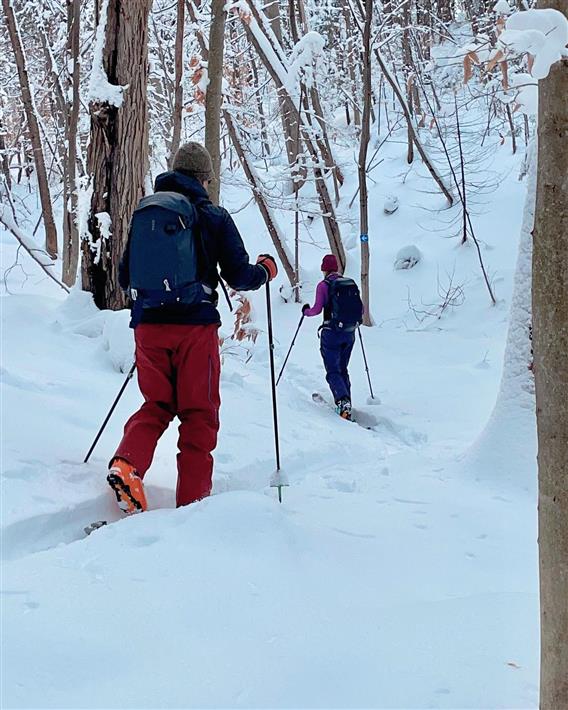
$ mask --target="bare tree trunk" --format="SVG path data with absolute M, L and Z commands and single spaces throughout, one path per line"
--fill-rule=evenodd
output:
M 413 62 L 410 37 L 411 14 L 409 3 L 406 1 L 401 10 L 400 20 L 402 27 L 401 39 L 402 47 L 403 69 L 403 74 L 407 95 L 407 103 L 411 116 L 414 116 L 414 106 L 412 86 Z M 410 125 L 408 121 L 408 134 L 407 163 L 410 164 L 414 161 L 414 147 L 413 134 Z
M 314 114 L 321 133 L 321 139 L 317 140 L 317 144 L 325 163 L 326 167 L 331 173 L 333 178 L 335 195 L 335 204 L 338 205 L 340 200 L 339 187 L 343 185 L 344 179 L 343 175 L 333 156 L 331 146 L 328 135 L 327 126 L 324 117 L 324 113 L 320 98 L 319 90 L 315 73 L 309 90 L 309 99 L 312 105 Z M 297 0 L 299 14 L 300 24 L 304 33 L 309 32 L 309 26 L 305 10 L 304 0 Z M 297 138 L 300 145 L 301 136 L 298 131 Z
M 423 59 L 429 60 L 431 52 L 432 32 L 431 34 L 432 19 L 431 15 L 432 11 L 432 0 L 418 0 L 416 3 L 417 19 L 420 30 L 420 45 Z
M 218 204 L 220 191 L 220 176 L 221 164 L 220 141 L 220 129 L 222 98 L 223 61 L 225 21 L 226 19 L 225 0 L 212 0 L 211 7 L 211 22 L 209 40 L 208 65 L 208 84 L 206 92 L 205 125 L 205 145 L 211 156 L 213 165 L 214 177 L 209 186 L 208 191 L 213 204 Z
M 66 66 L 60 74 L 57 68 L 45 27 L 40 27 L 39 32 L 40 40 L 45 58 L 47 73 L 51 81 L 51 91 L 49 95 L 52 110 L 50 111 L 54 117 L 58 132 L 66 135 L 68 107 L 61 81 L 61 74 L 67 74 Z M 64 162 L 66 153 L 65 142 L 57 140 L 57 146 L 59 159 Z
M 280 17 L 279 0 L 267 0 L 263 5 L 264 12 L 270 23 L 270 26 L 280 45 L 283 45 L 283 38 Z
M 288 162 L 292 172 L 297 166 L 298 156 L 301 150 L 301 146 L 297 139 L 298 132 L 296 108 L 292 99 L 282 84 L 276 86 L 279 102 Z M 277 0 L 268 4 L 264 13 L 259 12 L 255 0 L 248 0 L 247 4 L 252 14 L 280 61 L 284 61 L 284 53 L 282 47 L 282 34 Z M 302 178 L 300 189 L 305 179 L 305 173 Z
M 5 139 L 6 134 L 3 126 L 2 117 L 2 112 L 0 106 L 0 158 L 2 166 L 2 170 L 7 187 L 10 192 L 12 184 L 8 154 Z
M 450 23 L 453 19 L 453 5 L 452 0 L 437 0 L 437 11 L 438 17 L 442 22 L 446 24 Z
M 263 217 L 266 226 L 281 263 L 285 271 L 291 286 L 295 287 L 295 275 L 293 266 L 286 250 L 283 237 L 279 232 L 275 220 L 265 199 L 255 171 L 248 158 L 243 147 L 237 130 L 229 113 L 224 110 L 223 117 L 233 144 L 241 162 L 244 171 L 251 186 L 255 200 Z
M 89 171 L 92 175 L 93 191 L 88 225 L 91 240 L 83 242 L 83 288 L 93 293 L 95 302 L 99 308 L 121 309 L 127 303 L 118 283 L 118 265 L 126 244 L 131 215 L 143 193 L 148 164 L 147 65 L 148 16 L 151 0 L 115 0 L 108 3 L 107 18 L 101 13 L 101 22 L 106 24 L 105 41 L 102 53 L 102 66 L 110 83 L 124 87 L 121 100 L 115 99 L 115 105 L 97 97 L 91 100 L 91 139 L 88 155 Z
M 356 68 L 357 64 L 354 49 L 354 45 L 358 45 L 358 41 L 354 43 L 353 28 L 351 20 L 351 11 L 349 8 L 349 0 L 342 0 L 342 8 L 345 24 L 347 40 L 346 52 L 347 56 L 346 59 L 352 91 L 352 95 L 354 100 L 353 105 L 353 119 L 356 127 L 359 128 L 361 125 L 361 113 L 357 99 L 358 99 L 359 93 L 356 72 Z
M 298 112 L 297 108 L 283 85 L 281 77 L 268 56 L 262 44 L 251 29 L 250 24 L 256 21 L 254 10 L 251 18 L 241 17 L 247 35 L 274 82 L 278 90 L 286 92 L 289 103 L 295 113 L 295 120 L 299 122 L 302 139 L 314 164 L 315 185 L 319 200 L 324 226 L 330 245 L 331 250 L 337 258 L 341 268 L 345 267 L 346 259 L 338 223 L 336 219 L 335 212 L 323 172 L 320 166 L 320 156 L 319 144 L 315 144 L 310 135 L 309 127 L 305 124 Z M 286 68 L 281 64 L 283 71 Z M 252 9 L 253 5 L 249 5 Z
M 174 157 L 180 145 L 183 113 L 183 47 L 185 23 L 185 4 L 184 0 L 177 0 L 176 38 L 175 43 L 175 75 L 173 128 L 168 165 L 171 169 Z
M 392 75 L 387 66 L 380 52 L 381 51 L 375 50 L 376 57 L 385 77 L 393 90 L 405 115 L 408 127 L 415 145 L 423 161 L 434 180 L 438 185 L 448 201 L 450 206 L 452 205 L 454 200 L 449 189 L 446 186 L 441 176 L 439 175 L 421 143 L 413 124 L 411 112 L 396 80 Z
M 365 0 L 365 19 L 363 35 L 363 111 L 358 166 L 359 191 L 360 195 L 360 229 L 361 251 L 361 290 L 364 309 L 363 324 L 368 326 L 372 325 L 370 310 L 369 281 L 369 265 L 370 259 L 368 235 L 369 228 L 368 221 L 368 198 L 366 165 L 368 146 L 370 138 L 370 120 L 372 95 L 371 78 L 371 54 L 370 47 L 373 4 L 373 0 Z
M 540 589 L 541 620 L 541 661 L 540 710 L 557 710 L 568 707 L 568 360 L 568 175 L 566 168 L 568 160 L 568 62 L 566 58 L 552 66 L 547 78 L 539 82 L 538 149 L 538 165 L 533 258 L 533 337 L 538 443 Z M 566 0 L 540 0 L 539 7 L 568 11 Z
M 270 147 L 266 127 L 266 119 L 261 95 L 259 90 L 260 86 L 258 71 L 255 58 L 253 53 L 249 46 L 251 72 L 252 70 L 253 85 L 254 86 L 260 125 L 260 133 L 263 155 L 270 155 Z
M 17 67 L 23 103 L 34 155 L 39 190 L 46 238 L 46 250 L 51 257 L 56 258 L 58 249 L 57 242 L 57 232 L 52 210 L 50 190 L 48 181 L 35 104 L 31 93 L 25 56 L 13 7 L 11 0 L 2 0 L 4 14 Z
M 66 130 L 66 147 L 67 151 L 64 167 L 63 242 L 63 282 L 69 286 L 74 285 L 77 275 L 79 250 L 78 213 L 77 158 L 77 137 L 80 103 L 80 0 L 67 0 L 68 50 L 68 62 L 73 67 L 68 87 L 71 92 L 71 101 L 67 107 Z

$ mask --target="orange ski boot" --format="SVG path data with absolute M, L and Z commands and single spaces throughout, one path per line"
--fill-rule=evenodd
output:
M 118 505 L 123 512 L 128 515 L 148 510 L 142 479 L 137 475 L 136 468 L 123 459 L 119 458 L 115 458 L 112 462 L 107 479 L 110 486 L 116 494 Z

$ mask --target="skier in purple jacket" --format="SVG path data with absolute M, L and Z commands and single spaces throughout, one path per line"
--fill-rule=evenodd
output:
M 351 420 L 351 386 L 348 371 L 348 366 L 355 339 L 355 331 L 362 315 L 362 307 L 357 286 L 352 280 L 343 278 L 339 271 L 337 259 L 332 253 L 323 258 L 321 269 L 325 278 L 318 283 L 314 305 L 305 304 L 302 308 L 303 315 L 307 317 L 318 316 L 323 310 L 324 318 L 320 331 L 320 350 L 326 371 L 326 378 L 334 398 L 337 413 L 344 419 Z M 334 283 L 339 280 L 345 287 L 347 295 L 342 298 L 345 324 L 333 316 L 330 290 L 337 293 L 338 289 Z

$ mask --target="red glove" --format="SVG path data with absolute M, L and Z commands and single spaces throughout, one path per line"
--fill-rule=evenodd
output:
M 266 270 L 268 278 L 267 280 L 270 281 L 276 277 L 278 272 L 278 268 L 276 263 L 273 257 L 267 254 L 260 254 L 257 259 L 257 265 L 260 265 Z

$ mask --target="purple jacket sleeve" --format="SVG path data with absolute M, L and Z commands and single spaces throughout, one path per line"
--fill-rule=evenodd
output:
M 304 311 L 304 315 L 308 317 L 319 315 L 327 304 L 328 298 L 328 286 L 325 281 L 321 281 L 318 285 L 316 291 L 316 296 L 314 305 L 310 308 Z

